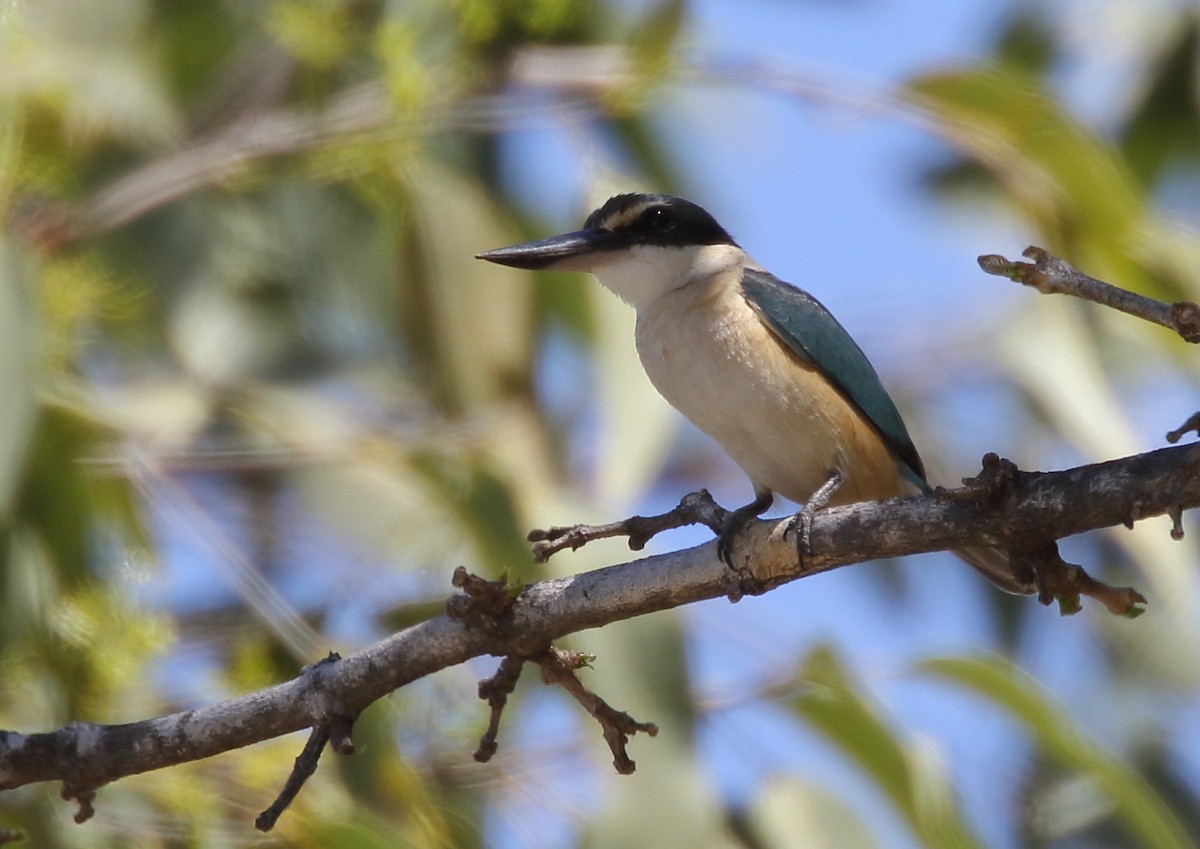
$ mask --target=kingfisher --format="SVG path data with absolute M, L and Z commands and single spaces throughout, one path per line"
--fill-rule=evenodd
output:
M 520 269 L 587 272 L 636 310 L 635 346 L 648 377 L 664 399 L 723 448 L 751 480 L 754 500 L 732 511 L 718 537 L 718 554 L 732 568 L 732 542 L 749 520 L 767 511 L 777 494 L 806 507 L 800 514 L 810 526 L 812 511 L 819 507 L 931 492 L 924 465 L 899 412 L 865 354 L 834 316 L 811 294 L 776 277 L 752 259 L 711 214 L 695 203 L 667 194 L 626 193 L 611 198 L 588 216 L 581 230 L 480 253 L 476 258 Z M 974 547 L 955 552 L 1002 589 L 1018 595 L 1037 591 L 998 548 Z

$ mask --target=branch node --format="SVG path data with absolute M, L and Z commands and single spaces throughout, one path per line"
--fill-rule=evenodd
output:
M 478 689 L 478 697 L 488 702 L 491 712 L 488 726 L 473 757 L 478 762 L 488 762 L 498 749 L 497 739 L 500 719 L 508 697 L 514 690 L 526 659 L 516 655 L 510 655 L 503 658 L 495 675 L 479 682 Z
M 500 619 L 509 613 L 519 591 L 504 580 L 490 581 L 470 573 L 462 566 L 457 566 L 452 577 L 452 585 L 463 590 L 463 594 L 452 595 L 446 602 L 446 613 L 452 619 L 461 621 L 469 626 L 490 632 L 497 631 Z
M 977 263 L 985 273 L 996 276 L 1003 276 L 1015 280 L 1019 280 L 1022 274 L 1019 268 L 1025 264 L 1011 262 L 1004 256 L 997 254 L 989 254 L 977 257 Z
M 1036 246 L 1029 246 L 1022 252 L 1023 256 L 1035 262 L 1029 263 L 1008 260 L 1005 256 L 995 254 L 985 255 L 977 257 L 977 263 L 984 272 L 996 276 L 1002 276 L 1014 281 L 1034 288 L 1043 293 L 1055 292 L 1053 281 L 1056 275 L 1072 270 L 1065 262 L 1054 257 L 1043 249 Z
M 555 553 L 567 548 L 575 550 L 592 541 L 611 537 L 626 536 L 631 550 L 640 550 L 655 536 L 665 531 L 693 524 L 704 524 L 717 534 L 723 528 L 727 512 L 715 502 L 708 491 L 702 490 L 684 496 L 676 507 L 662 514 L 651 516 L 635 516 L 615 522 L 599 525 L 580 524 L 531 530 L 526 538 L 532 543 L 535 562 L 544 562 Z
M 626 749 L 628 738 L 638 732 L 643 732 L 652 737 L 658 734 L 657 724 L 639 722 L 624 712 L 615 709 L 581 683 L 575 673 L 577 669 L 588 666 L 593 657 L 582 653 L 560 649 L 551 646 L 545 651 L 528 659 L 540 665 L 543 680 L 546 684 L 560 686 L 573 696 L 602 727 L 604 737 L 613 755 L 613 766 L 620 775 L 632 774 L 636 769 L 636 764 L 628 755 Z
M 1184 340 L 1190 343 L 1200 342 L 1200 306 L 1193 302 L 1177 302 L 1171 305 L 1170 314 L 1174 328 Z
M 940 488 L 936 491 L 938 495 L 953 500 L 969 500 L 993 509 L 1004 509 L 1013 503 L 1017 495 L 1017 489 L 1024 473 L 1012 462 L 994 453 L 990 452 L 981 459 L 981 471 L 975 478 L 962 478 L 963 488 L 956 490 L 947 490 Z
M 330 651 L 325 657 L 312 663 L 308 664 L 301 668 L 300 675 L 303 676 L 310 674 L 317 669 L 337 662 L 342 659 L 340 654 L 335 651 Z
M 1172 444 L 1177 443 L 1185 434 L 1194 431 L 1200 436 L 1200 412 L 1195 412 L 1185 422 L 1176 429 L 1168 432 L 1166 436 L 1167 441 Z

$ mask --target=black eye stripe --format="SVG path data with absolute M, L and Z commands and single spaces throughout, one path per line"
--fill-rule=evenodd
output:
M 736 242 L 704 209 L 684 199 L 662 194 L 620 194 L 613 197 L 589 215 L 584 224 L 584 229 L 611 235 L 614 239 L 609 249 L 618 249 L 618 245 L 635 245 L 642 244 L 674 246 L 725 244 L 736 246 Z

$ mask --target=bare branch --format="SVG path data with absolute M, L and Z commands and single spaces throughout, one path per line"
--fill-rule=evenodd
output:
M 1028 546 L 1015 546 L 1010 550 L 1013 557 L 1033 569 L 1037 577 L 1039 602 L 1047 606 L 1057 601 L 1061 615 L 1073 615 L 1081 610 L 1081 596 L 1091 597 L 1105 606 L 1110 613 L 1134 619 L 1145 612 L 1146 599 L 1137 591 L 1129 587 L 1113 587 L 1091 577 L 1078 565 L 1067 563 L 1061 558 L 1057 542 L 1035 542 Z
M 255 826 L 259 831 L 268 832 L 273 828 L 279 818 L 295 798 L 306 781 L 315 773 L 321 755 L 327 743 L 337 754 L 348 755 L 353 754 L 354 748 L 351 733 L 355 718 L 342 715 L 334 715 L 326 722 L 313 727 L 306 745 L 294 762 L 293 769 L 281 791 L 274 802 L 256 818 Z M 341 656 L 331 651 L 328 656 L 312 666 L 335 663 L 341 660 Z
M 986 255 L 978 257 L 978 265 L 988 274 L 1003 276 L 1036 289 L 1043 294 L 1066 294 L 1095 302 L 1160 325 L 1174 331 L 1190 343 L 1200 342 L 1200 305 L 1190 302 L 1181 302 L 1170 305 L 1123 289 L 1080 272 L 1065 261 L 1036 246 L 1030 246 L 1022 253 L 1034 263 L 1014 262 L 1000 255 Z
M 475 761 L 488 762 L 498 749 L 497 737 L 501 714 L 526 662 L 534 662 L 540 666 L 544 684 L 562 687 L 599 723 L 614 758 L 614 768 L 621 774 L 632 774 L 636 769 L 636 764 L 628 755 L 626 747 L 630 736 L 640 731 L 654 737 L 659 732 L 656 724 L 636 721 L 626 713 L 613 708 L 599 696 L 585 687 L 575 674 L 576 670 L 588 666 L 594 657 L 582 653 L 550 646 L 528 657 L 513 655 L 505 657 L 495 675 L 480 682 L 478 692 L 480 698 L 488 701 L 491 710 L 488 727 L 474 756 Z
M 295 759 L 293 769 L 284 787 L 274 802 L 256 818 L 255 826 L 258 831 L 267 832 L 273 828 L 279 817 L 291 803 L 309 777 L 315 773 L 320 757 L 329 738 L 329 726 L 322 725 L 312 729 L 308 740 L 300 755 Z
M 464 567 L 460 566 L 453 571 L 452 586 L 463 590 L 463 594 L 450 597 L 447 601 L 445 609 L 450 618 L 461 621 L 475 629 L 495 632 L 506 621 L 520 587 L 510 587 L 506 581 L 489 581 L 472 574 Z
M 604 737 L 613 755 L 613 766 L 619 774 L 627 775 L 636 771 L 636 763 L 628 756 L 626 748 L 629 736 L 641 731 L 653 737 L 659 732 L 656 724 L 636 721 L 626 713 L 613 708 L 597 695 L 586 688 L 575 674 L 576 670 L 587 665 L 589 658 L 580 653 L 551 647 L 547 650 L 530 658 L 540 666 L 544 683 L 561 686 L 576 699 L 581 705 L 601 726 Z
M 1186 434 L 1193 431 L 1200 435 L 1200 411 L 1193 414 L 1181 425 L 1177 429 L 1170 431 L 1166 434 L 1167 441 L 1172 444 L 1176 443 Z
M 341 741 L 348 740 L 348 720 L 375 700 L 425 675 L 483 654 L 534 658 L 561 636 L 620 620 L 726 594 L 728 574 L 711 544 L 530 585 L 485 627 L 446 615 L 420 623 L 341 660 L 312 664 L 291 681 L 220 704 L 123 725 L 74 723 L 52 732 L 27 735 L 0 730 L 0 791 L 42 781 L 63 781 L 65 794 L 80 801 L 82 814 L 96 788 L 118 778 L 206 757 L 307 728 L 331 728 L 342 721 Z M 987 544 L 1024 552 L 1074 534 L 1200 506 L 1200 445 L 1189 445 L 1048 474 L 1004 469 L 1001 498 L 991 484 L 926 496 L 856 504 L 823 510 L 814 516 L 808 553 L 800 564 L 794 542 L 782 537 L 791 520 L 752 522 L 734 545 L 733 560 L 767 588 L 858 561 Z M 1064 564 L 1065 577 L 1047 574 L 1049 594 L 1087 593 L 1089 581 Z
M 525 661 L 523 657 L 511 655 L 503 659 L 495 675 L 480 682 L 478 688 L 479 698 L 487 701 L 491 710 L 488 727 L 473 757 L 478 762 L 488 762 L 498 749 L 497 741 L 500 719 L 508 697 L 515 688 Z
M 536 529 L 529 532 L 527 539 L 534 543 L 533 550 L 535 562 L 545 562 L 554 554 L 566 548 L 576 550 L 591 541 L 618 536 L 627 536 L 630 550 L 641 550 L 650 539 L 662 532 L 694 524 L 704 524 L 715 533 L 719 533 L 729 512 L 716 503 L 706 489 L 684 496 L 675 508 L 665 513 L 649 517 L 635 516 L 616 522 L 600 525 L 581 524 L 566 526 L 553 526 L 547 529 Z

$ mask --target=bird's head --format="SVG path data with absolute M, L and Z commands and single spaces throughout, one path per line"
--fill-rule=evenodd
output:
M 480 253 L 477 258 L 521 269 L 581 271 L 594 273 L 602 283 L 639 309 L 664 292 L 710 275 L 743 259 L 744 255 L 728 232 L 702 207 L 679 197 L 662 194 L 623 194 L 612 197 L 586 219 L 582 230 Z

